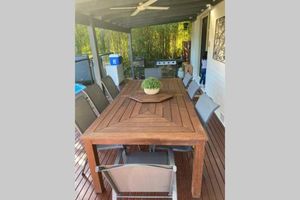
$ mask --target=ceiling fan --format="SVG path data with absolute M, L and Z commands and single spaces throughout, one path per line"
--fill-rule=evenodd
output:
M 159 0 L 148 0 L 148 1 L 144 3 L 141 2 L 137 5 L 139 6 L 133 7 L 113 7 L 109 9 L 114 10 L 119 10 L 123 9 L 121 10 L 130 9 L 137 9 L 130 15 L 133 16 L 134 16 L 138 14 L 138 13 L 147 9 L 150 10 L 167 10 L 170 8 L 168 7 L 163 7 L 153 6 L 149 6 L 151 5 L 157 1 Z

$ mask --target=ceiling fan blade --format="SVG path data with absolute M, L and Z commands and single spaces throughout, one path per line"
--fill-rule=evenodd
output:
M 85 3 L 93 1 L 91 0 L 75 0 L 77 4 L 78 3 Z
M 157 10 L 167 10 L 170 8 L 168 7 L 160 7 L 152 6 L 148 6 L 144 9 Z
M 136 7 L 113 7 L 109 9 L 114 10 L 128 9 L 136 9 Z
M 157 1 L 158 0 L 150 0 L 146 2 L 141 5 L 145 7 L 148 6 L 149 6 Z
M 137 15 L 140 11 L 141 10 L 137 9 L 130 15 L 133 16 Z

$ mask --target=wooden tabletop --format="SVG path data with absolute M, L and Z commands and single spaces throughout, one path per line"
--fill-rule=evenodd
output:
M 144 92 L 141 88 L 141 81 L 137 80 L 129 81 L 122 91 L 114 101 L 105 110 L 90 127 L 86 130 L 85 134 L 80 137 L 84 140 L 88 140 L 93 144 L 153 144 L 176 145 L 195 145 L 207 140 L 207 136 L 201 124 L 194 108 L 194 105 L 188 96 L 181 80 L 176 78 L 169 79 L 161 79 L 162 85 L 161 92 L 166 92 L 173 95 L 172 98 L 159 103 L 141 103 L 129 98 L 129 96 Z
M 193 160 L 193 168 L 191 184 L 191 190 L 193 198 L 199 198 L 201 193 L 203 165 L 204 161 L 204 151 L 207 138 L 206 134 L 201 124 L 194 108 L 194 104 L 190 100 L 180 79 L 171 78 L 171 79 L 161 79 L 162 85 L 161 92 L 172 94 L 172 98 L 159 103 L 141 103 L 129 97 L 133 95 L 142 94 L 141 81 L 135 80 L 128 82 L 117 98 L 113 101 L 86 131 L 81 137 L 87 156 L 95 191 L 97 193 L 101 193 L 105 190 L 103 180 L 102 174 L 95 171 L 95 167 L 100 165 L 99 157 L 97 151 L 96 144 L 122 144 L 126 145 L 143 144 L 147 145 L 151 144 L 174 145 L 194 145 Z

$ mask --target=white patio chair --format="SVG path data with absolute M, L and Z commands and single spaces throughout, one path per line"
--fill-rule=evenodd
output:
M 135 152 L 126 154 L 120 150 L 115 162 L 113 165 L 104 165 L 96 167 L 96 172 L 101 172 L 112 187 L 112 200 L 117 200 L 117 198 L 170 198 L 173 200 L 177 200 L 176 168 L 174 161 L 174 156 L 172 151 L 168 149 L 168 152 Z M 168 193 L 168 195 L 157 195 L 153 196 L 145 195 L 132 195 L 136 192 L 143 193 Z M 121 157 L 123 157 L 123 164 L 120 164 Z M 131 193 L 131 195 L 126 195 L 126 193 Z
M 113 80 L 110 76 L 105 76 L 107 77 L 102 78 L 101 83 L 105 89 L 108 93 L 111 98 L 114 99 L 118 96 L 119 92 L 120 92 L 118 88 L 115 84 Z
M 219 108 L 219 105 L 214 102 L 207 94 L 202 94 L 198 100 L 195 106 L 197 112 L 200 118 L 200 119 L 203 123 L 205 128 L 206 128 L 208 122 L 215 110 Z M 193 151 L 193 147 L 191 146 L 162 146 L 160 145 L 158 146 L 152 145 L 150 151 L 154 151 L 157 149 L 164 150 L 168 149 L 172 149 L 173 151 L 182 152 L 188 152 Z
M 184 78 L 183 79 L 183 83 L 185 87 L 188 87 L 189 84 L 192 79 L 192 77 L 190 73 L 188 72 L 186 72 Z
M 92 109 L 89 103 L 84 95 L 80 95 L 82 96 L 78 96 L 75 101 L 75 124 L 77 131 L 81 134 L 83 134 L 88 127 L 95 121 L 97 117 L 93 110 Z M 98 151 L 114 149 L 124 149 L 124 146 L 122 145 L 96 145 L 97 151 Z M 84 177 L 85 176 L 84 171 L 87 164 L 87 159 L 86 159 L 82 170 L 81 173 Z

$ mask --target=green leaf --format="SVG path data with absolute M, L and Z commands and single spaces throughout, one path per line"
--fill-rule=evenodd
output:
M 141 88 L 142 86 L 142 89 L 157 89 L 161 87 L 161 83 L 158 79 L 153 77 L 150 77 L 146 79 L 142 82 Z

